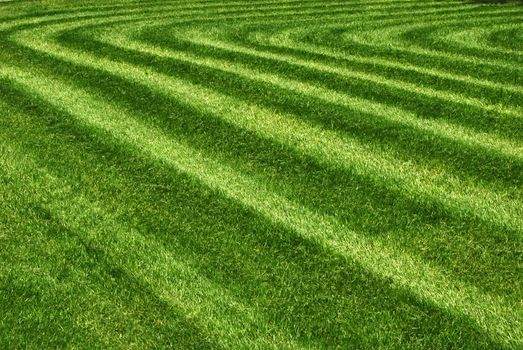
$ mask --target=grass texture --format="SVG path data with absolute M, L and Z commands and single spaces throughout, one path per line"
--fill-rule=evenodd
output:
M 519 1 L 313 0 L 153 0 L 21 1 L 0 1 L 0 349 L 523 349 L 523 5 Z

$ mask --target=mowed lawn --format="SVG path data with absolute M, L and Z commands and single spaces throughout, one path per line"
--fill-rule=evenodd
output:
M 85 0 L 0 0 L 0 349 L 523 349 L 523 3 L 519 1 L 403 0 Z

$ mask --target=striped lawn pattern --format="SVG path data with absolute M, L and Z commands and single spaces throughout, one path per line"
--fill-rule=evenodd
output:
M 201 349 L 523 349 L 523 5 L 519 1 L 311 0 L 197 0 L 161 0 L 19 1 L 0 1 L 0 202 L 0 348 Z

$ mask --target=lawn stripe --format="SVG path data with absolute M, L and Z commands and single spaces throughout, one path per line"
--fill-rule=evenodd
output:
M 35 121 L 44 126 L 24 140 L 24 152 L 29 154 L 55 178 L 63 178 L 75 186 L 75 193 L 118 217 L 119 221 L 135 223 L 140 231 L 159 239 L 167 250 L 175 250 L 178 258 L 188 262 L 208 278 L 222 285 L 247 304 L 255 303 L 274 324 L 297 340 L 323 348 L 348 342 L 355 346 L 379 348 L 416 348 L 406 335 L 412 328 L 432 334 L 430 339 L 419 338 L 424 343 L 463 344 L 463 338 L 476 339 L 476 349 L 502 348 L 501 344 L 495 344 L 467 318 L 450 314 L 418 299 L 405 290 L 392 288 L 389 280 L 379 279 L 366 272 L 353 262 L 330 254 L 311 242 L 298 236 L 290 230 L 270 225 L 264 218 L 208 189 L 178 173 L 172 173 L 163 165 L 133 154 L 133 150 L 92 129 L 75 122 L 73 118 L 53 108 L 39 99 L 5 88 L 12 106 L 18 106 L 22 101 L 38 103 L 39 109 L 27 108 L 27 129 L 34 129 Z M 313 306 L 312 310 L 302 304 L 304 300 L 295 296 L 314 291 L 314 300 L 323 300 L 322 305 Z M 375 319 L 382 325 L 378 335 L 373 327 L 358 327 L 366 319 Z M 9 134 L 8 139 L 18 143 L 19 136 Z M 215 158 L 215 147 L 208 147 L 207 151 Z M 57 121 L 63 126 L 57 131 L 54 126 Z M 381 291 L 378 297 L 369 286 Z M 338 298 L 332 294 L 335 289 L 343 298 Z M 429 318 L 418 319 L 413 315 L 423 315 Z M 310 323 L 300 323 L 304 319 L 311 319 Z M 25 135 L 23 125 L 18 133 Z M 198 215 L 194 215 L 194 208 L 199 208 Z M 139 288 L 148 288 L 138 281 Z M 141 113 L 130 111 L 134 117 Z M 230 167 L 237 169 L 237 162 Z M 260 183 L 269 184 L 264 178 Z M 35 145 L 31 139 L 39 140 Z M 279 276 L 275 281 L 271 276 Z
M 350 23 L 340 21 L 338 24 L 328 23 L 322 23 L 322 26 L 341 25 L 349 29 L 354 28 L 349 33 L 354 40 L 361 41 L 361 44 L 372 47 L 380 44 L 383 40 L 382 36 L 373 33 L 378 30 L 383 31 L 390 31 L 396 29 L 396 31 L 404 31 L 406 26 L 415 27 L 426 26 L 426 23 L 434 23 L 443 25 L 456 22 L 462 25 L 466 24 L 471 21 L 485 21 L 498 19 L 505 20 L 510 20 L 509 15 L 520 16 L 522 11 L 516 7 L 515 9 L 485 10 L 470 12 L 456 11 L 456 13 L 451 13 L 445 14 L 445 20 L 441 19 L 443 13 L 430 14 L 426 16 L 418 13 L 419 19 L 413 20 L 408 16 L 408 12 L 401 16 L 404 13 L 395 14 L 388 19 L 384 19 L 380 16 L 377 17 L 375 23 L 371 20 L 366 21 L 364 27 L 360 22 Z M 458 57 L 450 53 L 446 56 L 444 52 L 433 50 L 435 54 L 432 58 L 439 56 L 446 60 L 459 61 L 474 65 L 481 64 L 511 70 L 520 71 L 521 68 L 503 60 L 482 59 L 481 57 L 469 57 L 462 55 L 464 57 Z M 408 53 L 420 53 L 414 49 L 409 52 L 411 48 L 407 47 L 402 47 L 401 42 L 397 42 L 398 48 L 400 48 Z M 372 29 L 372 36 L 369 37 L 369 29 Z M 388 47 L 391 48 L 390 42 L 387 42 Z M 410 18 L 407 22 L 403 17 Z M 315 26 L 306 28 L 311 29 L 317 27 Z M 257 24 L 249 22 L 248 25 Z M 373 39 L 379 39 L 378 43 Z M 259 33 L 263 35 L 264 31 Z
M 270 53 L 237 45 L 233 43 L 228 43 L 202 36 L 200 33 L 194 31 L 186 33 L 185 39 L 190 39 L 197 43 L 237 52 L 275 60 L 296 65 L 303 67 L 337 75 L 349 79 L 359 79 L 363 81 L 369 82 L 388 87 L 402 90 L 431 98 L 434 97 L 446 101 L 480 108 L 485 110 L 494 112 L 501 117 L 516 118 L 523 118 L 523 108 L 516 106 L 490 105 L 485 104 L 482 100 L 453 93 L 441 90 L 424 87 L 411 83 L 402 82 L 385 78 L 377 74 L 373 74 L 355 71 L 350 70 L 346 68 L 339 68 L 317 62 L 313 62 L 288 55 Z
M 363 56 L 361 52 L 356 54 L 349 52 L 345 52 L 326 46 L 321 46 L 301 41 L 293 40 L 291 36 L 294 36 L 298 33 L 294 30 L 289 30 L 278 35 L 271 36 L 268 40 L 271 45 L 301 50 L 315 54 L 319 54 L 330 57 L 344 62 L 354 62 L 372 64 L 382 67 L 397 68 L 403 71 L 410 71 L 430 76 L 452 80 L 469 84 L 473 86 L 480 86 L 484 88 L 507 91 L 519 94 L 523 93 L 523 86 L 506 83 L 500 83 L 496 81 L 473 77 L 461 74 L 457 71 L 450 71 L 403 62 L 388 60 L 382 57 L 370 56 Z M 299 31 L 300 35 L 306 34 Z
M 405 195 L 401 189 L 367 179 L 366 175 L 356 176 L 353 172 L 320 165 L 317 161 L 268 140 L 264 140 L 251 133 L 227 124 L 211 113 L 201 112 L 178 103 L 170 98 L 161 96 L 131 82 L 126 82 L 108 74 L 72 66 L 58 60 L 48 59 L 43 61 L 44 70 L 41 74 L 58 76 L 98 96 L 104 96 L 113 102 L 117 101 L 124 108 L 148 124 L 160 128 L 176 139 L 181 139 L 204 152 L 212 151 L 214 157 L 255 175 L 272 184 L 278 183 L 273 190 L 282 193 L 305 206 L 336 217 L 358 231 L 364 230 L 365 234 L 386 233 L 388 242 L 394 244 L 393 237 L 397 238 L 401 246 L 416 255 L 421 251 L 425 259 L 434 260 L 431 252 L 438 251 L 443 248 L 454 256 L 461 256 L 461 260 L 440 261 L 437 263 L 458 273 L 458 277 L 478 286 L 489 292 L 504 294 L 513 294 L 505 287 L 511 282 L 518 283 L 511 269 L 495 257 L 494 252 L 503 251 L 510 245 L 517 251 L 519 232 L 471 217 L 465 219 L 460 212 L 450 211 L 435 203 L 417 196 Z M 426 226 L 422 241 L 416 240 L 417 231 L 413 231 L 413 222 L 419 222 L 422 216 L 424 220 L 418 225 Z M 499 164 L 499 169 L 492 172 L 502 174 L 504 169 L 518 176 L 517 167 L 508 169 L 499 158 L 494 164 Z M 468 262 L 473 256 L 476 267 L 473 274 L 459 273 L 459 266 L 468 269 Z M 383 205 L 383 198 L 394 198 L 395 213 Z M 84 84 L 69 77 L 80 76 L 95 84 Z M 447 229 L 435 224 L 442 218 L 446 218 Z M 150 109 L 140 105 L 139 101 L 143 101 L 146 95 Z M 459 239 L 449 231 L 450 227 L 460 231 Z M 384 213 L 371 220 L 367 215 L 371 213 Z M 114 90 L 114 80 L 119 82 L 118 92 Z M 370 211 L 363 213 L 356 203 Z M 350 198 L 352 203 L 348 209 L 346 198 Z M 339 203 L 339 207 L 330 205 L 326 198 L 332 203 Z M 180 114 L 173 119 L 173 110 Z M 31 70 L 41 71 L 38 65 Z M 363 197 L 361 189 L 368 189 Z M 485 163 L 495 159 L 487 157 Z M 500 274 L 486 273 L 493 270 Z M 305 177 L 309 173 L 315 179 Z M 315 164 L 312 168 L 304 164 Z M 44 66 L 56 67 L 50 70 Z M 507 176 L 507 183 L 513 180 Z M 476 157 L 473 152 L 469 157 Z M 442 247 L 443 241 L 448 243 Z M 515 252 L 513 258 L 518 259 Z
M 341 137 L 336 133 L 319 128 L 312 127 L 296 120 L 290 116 L 278 115 L 262 108 L 220 95 L 216 92 L 174 79 L 147 69 L 141 69 L 131 65 L 100 58 L 81 52 L 71 51 L 45 40 L 41 42 L 34 34 L 27 38 L 18 34 L 19 42 L 38 51 L 47 52 L 66 61 L 99 69 L 145 85 L 154 90 L 200 109 L 216 114 L 234 124 L 247 129 L 252 130 L 267 138 L 273 139 L 313 157 L 322 163 L 331 164 L 336 167 L 345 167 L 389 184 L 394 187 L 401 186 L 407 194 L 418 196 L 422 194 L 452 210 L 466 213 L 518 230 L 523 226 L 522 204 L 506 197 L 508 193 L 493 192 L 478 185 L 470 186 L 456 178 L 452 178 L 441 169 L 429 169 L 407 163 L 402 164 L 396 159 L 389 159 L 387 155 L 374 152 L 352 140 Z M 38 35 L 46 39 L 50 33 L 41 29 Z
M 18 154 L 15 149 L 9 149 L 9 145 L 4 145 L 7 150 L 1 159 L 11 171 L 11 175 L 23 179 L 29 194 L 35 194 L 30 200 L 43 203 L 63 225 L 87 241 L 92 241 L 102 245 L 115 265 L 124 268 L 136 279 L 153 289 L 160 299 L 181 310 L 186 314 L 220 346 L 231 348 L 301 349 L 302 347 L 278 333 L 269 333 L 255 309 L 241 303 L 220 287 L 203 277 L 189 265 L 177 259 L 175 255 L 165 249 L 156 241 L 146 237 L 143 233 L 116 220 L 100 206 L 74 194 L 71 185 L 52 175 L 46 169 L 36 166 L 33 160 L 26 156 Z M 124 129 L 118 130 L 126 133 L 125 140 L 133 139 L 127 125 L 123 125 Z M 83 119 L 84 122 L 99 126 L 96 121 Z M 89 114 L 75 117 L 90 118 L 96 115 Z M 14 154 L 15 159 L 6 159 L 10 154 Z M 91 112 L 100 107 L 99 103 Z
M 518 30 L 521 26 L 521 24 L 511 22 L 504 24 L 496 24 L 495 28 L 489 29 L 483 28 L 479 26 L 475 28 L 462 30 L 457 33 L 452 33 L 445 36 L 461 47 L 465 46 L 467 47 L 480 49 L 484 51 L 513 55 L 516 57 L 522 58 L 523 48 L 522 50 L 504 49 L 497 46 L 493 46 L 491 42 L 488 40 L 491 35 L 510 29 Z
M 117 34 L 103 33 L 97 35 L 97 40 L 108 43 L 120 48 L 164 58 L 169 58 L 188 63 L 211 68 L 238 75 L 246 79 L 258 81 L 277 86 L 285 90 L 296 92 L 304 95 L 321 99 L 329 103 L 346 107 L 383 118 L 404 124 L 418 130 L 425 131 L 445 139 L 454 140 L 481 148 L 485 148 L 505 155 L 515 161 L 523 160 L 523 145 L 491 135 L 475 133 L 458 125 L 453 125 L 440 120 L 433 120 L 421 119 L 412 113 L 398 108 L 373 101 L 355 97 L 313 84 L 283 77 L 279 75 L 257 71 L 248 67 L 221 59 L 217 59 L 210 57 L 203 57 L 183 51 L 175 51 L 171 49 L 164 49 L 142 42 L 134 42 L 130 40 L 125 30 L 118 28 Z M 135 25 L 132 30 L 136 30 L 141 25 Z
M 24 72 L 17 69 L 4 67 L 3 72 L 33 93 L 88 124 L 106 131 L 122 142 L 142 150 L 153 158 L 197 178 L 203 183 L 259 212 L 271 221 L 285 226 L 339 254 L 350 257 L 375 274 L 385 278 L 391 278 L 399 286 L 408 288 L 413 292 L 443 308 L 464 314 L 477 322 L 479 327 L 506 345 L 521 345 L 523 339 L 521 319 L 523 315 L 514 311 L 504 300 L 480 293 L 477 289 L 454 281 L 449 281 L 444 273 L 404 253 L 400 253 L 367 238 L 350 231 L 331 217 L 320 216 L 265 189 L 259 182 L 253 181 L 218 162 L 208 158 L 184 144 L 165 136 L 163 132 L 146 127 L 112 106 L 98 100 L 59 81 L 54 81 L 50 84 L 48 79 Z
M 365 1 L 202 1 L 114 2 L 98 0 L 80 5 L 47 1 L 0 6 L 0 69 L 1 91 L 16 91 L 27 97 L 0 105 L 2 133 L 6 136 L 0 144 L 0 180 L 9 185 L 0 189 L 0 198 L 17 198 L 0 212 L 0 241 L 15 242 L 1 230 L 6 225 L 16 240 L 11 222 L 37 227 L 39 222 L 12 210 L 14 206 L 39 206 L 53 218 L 53 224 L 69 237 L 56 245 L 58 254 L 90 242 L 103 247 L 96 253 L 98 277 L 80 280 L 80 284 L 94 283 L 95 293 L 77 298 L 101 303 L 91 316 L 67 305 L 80 330 L 94 329 L 93 344 L 125 348 L 154 346 L 154 331 L 163 337 L 180 328 L 180 337 L 191 347 L 190 338 L 216 348 L 334 348 L 338 339 L 361 348 L 468 347 L 476 336 L 477 347 L 523 348 L 523 310 L 520 305 L 521 285 L 518 276 L 523 228 L 523 194 L 518 170 L 523 163 L 523 148 L 520 142 L 523 86 L 518 79 L 521 69 L 519 53 L 492 49 L 488 43 L 507 32 L 492 29 L 509 27 L 522 15 L 521 9 L 509 4 L 488 6 L 461 2 Z M 196 195 L 221 204 L 224 212 L 238 210 L 237 221 L 226 213 L 214 215 L 215 226 L 190 215 L 170 217 L 178 197 L 184 207 L 206 211 L 205 206 L 176 196 L 147 213 L 132 214 L 161 198 L 161 188 L 140 194 L 139 178 L 118 179 L 135 173 L 133 159 L 150 170 L 143 175 L 164 176 L 165 194 Z M 19 139 L 7 131 L 12 111 L 20 108 L 31 133 L 23 134 L 23 124 L 18 126 Z M 51 275 L 59 265 L 40 259 L 39 251 L 21 245 L 20 250 Z M 369 293 L 350 292 L 330 269 L 349 269 L 354 288 L 369 288 Z M 176 224 L 185 225 L 186 237 L 161 237 Z M 121 283 L 113 292 L 103 289 L 117 282 L 110 277 L 111 269 L 122 269 Z M 11 307 L 0 325 L 31 309 Z M 361 303 L 334 302 L 327 289 L 341 298 L 362 297 Z M 324 286 L 308 272 L 334 277 Z M 112 321 L 104 326 L 101 314 L 113 309 Z M 222 265 L 243 264 L 237 276 Z M 428 312 L 419 328 L 409 319 Z M 53 311 L 54 320 L 41 320 L 52 329 L 61 315 Z M 97 159 L 112 169 L 90 169 Z M 83 146 L 90 161 L 78 161 Z M 103 153 L 108 151 L 117 165 L 114 169 Z M 72 267 L 79 275 L 89 271 L 80 265 Z M 191 225 L 208 226 L 193 235 Z M 357 326 L 357 318 L 378 328 Z M 324 297 L 325 312 L 314 311 Z M 59 114 L 53 124 L 45 112 Z M 268 286 L 259 273 L 272 275 Z M 485 254 L 474 257 L 483 241 Z M 328 318 L 349 317 L 345 324 Z M 264 299 L 272 293 L 282 303 Z M 434 258 L 429 250 L 444 248 Z M 304 246 L 320 249 L 304 254 Z M 220 234 L 222 225 L 235 228 Z M 257 250 L 270 244 L 266 255 Z M 33 280 L 43 289 L 45 280 Z M 378 193 L 387 197 L 381 206 Z M 0 294 L 9 282 L 1 281 Z M 367 298 L 370 310 L 361 308 Z M 513 281 L 513 291 L 503 290 Z M 140 290 L 131 296 L 127 288 Z M 21 258 L 13 256 L 16 268 Z M 389 232 L 372 232 L 379 227 Z M 59 293 L 68 293 L 62 284 Z

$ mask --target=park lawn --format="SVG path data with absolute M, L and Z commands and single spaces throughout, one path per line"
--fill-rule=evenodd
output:
M 523 349 L 523 3 L 516 1 L 283 0 L 109 1 L 15 0 L 0 2 L 0 349 Z

